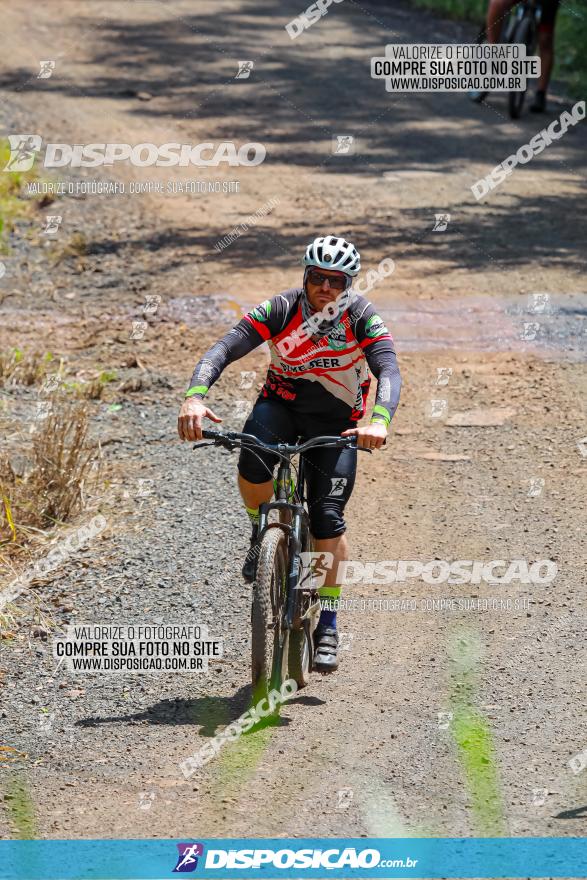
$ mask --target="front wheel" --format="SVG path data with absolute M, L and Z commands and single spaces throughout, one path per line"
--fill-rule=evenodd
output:
M 282 678 L 281 668 L 287 665 L 287 642 L 286 633 L 282 632 L 281 625 L 285 603 L 287 579 L 287 540 L 281 528 L 269 528 L 262 540 L 257 568 L 257 576 L 253 588 L 251 612 L 251 651 L 253 704 L 267 698 L 271 689 L 276 683 L 276 664 L 279 668 L 278 677 Z M 284 665 L 283 660 L 284 653 L 286 660 Z M 276 685 L 279 689 L 281 681 Z
M 526 16 L 519 21 L 513 33 L 511 42 L 525 45 L 527 50 L 526 55 L 533 55 L 535 43 L 535 23 L 533 18 Z M 510 91 L 508 98 L 508 107 L 510 118 L 515 119 L 520 118 L 525 98 L 526 88 L 522 91 Z

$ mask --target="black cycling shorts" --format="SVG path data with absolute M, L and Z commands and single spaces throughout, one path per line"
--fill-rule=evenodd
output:
M 541 5 L 542 11 L 541 15 L 540 28 L 548 31 L 553 29 L 559 5 L 559 0 L 543 0 Z
M 553 31 L 560 0 L 542 0 L 541 7 L 541 17 L 539 29 L 545 31 Z M 512 8 L 519 5 L 520 0 L 511 0 L 508 8 Z
M 357 450 L 349 448 L 318 448 L 309 450 L 304 454 L 307 497 L 312 533 L 315 538 L 322 539 L 335 537 L 345 532 L 344 509 L 353 489 L 356 475 Z M 243 432 L 251 434 L 268 443 L 283 442 L 293 444 L 300 438 L 304 440 L 323 435 L 339 435 L 343 430 L 357 426 L 349 421 L 336 423 L 331 419 L 326 422 L 306 416 L 300 416 L 283 402 L 259 397 L 243 428 Z M 257 449 L 253 451 L 241 449 L 238 467 L 239 472 L 243 478 L 252 483 L 262 483 L 272 478 L 279 456 Z

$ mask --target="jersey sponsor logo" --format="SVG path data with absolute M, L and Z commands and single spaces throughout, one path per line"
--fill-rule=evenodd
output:
M 327 340 L 329 347 L 335 350 L 341 350 L 347 345 L 346 334 L 346 328 L 344 322 L 340 322 L 327 336 Z
M 250 316 L 255 320 L 262 322 L 266 322 L 269 318 L 271 310 L 271 302 L 267 300 L 251 311 Z
M 284 372 L 293 373 L 301 373 L 310 372 L 317 369 L 327 369 L 339 367 L 339 359 L 335 358 L 319 357 L 320 358 L 315 358 L 304 364 L 298 365 L 291 365 L 284 361 L 282 361 L 280 365 Z
M 271 370 L 268 370 L 264 386 L 262 390 L 263 396 L 267 396 L 272 392 L 285 400 L 295 400 L 297 396 L 293 383 L 289 380 L 281 377 Z
M 379 315 L 375 314 L 368 319 L 365 326 L 365 333 L 370 338 L 376 338 L 388 334 L 388 330 L 382 319 Z

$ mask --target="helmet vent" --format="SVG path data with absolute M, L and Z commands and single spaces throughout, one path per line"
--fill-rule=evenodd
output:
M 356 276 L 360 270 L 360 256 L 353 244 L 338 236 L 329 235 L 317 238 L 308 246 L 303 262 L 306 267 L 314 266 L 334 270 L 339 270 L 352 277 Z

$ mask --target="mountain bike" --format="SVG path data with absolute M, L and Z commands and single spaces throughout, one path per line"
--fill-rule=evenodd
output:
M 539 0 L 522 0 L 509 14 L 502 29 L 500 42 L 511 44 L 524 44 L 526 48 L 526 57 L 535 55 L 538 43 L 538 29 L 542 14 L 542 8 Z M 523 90 L 510 91 L 508 95 L 508 109 L 510 118 L 516 119 L 520 118 L 526 94 L 527 88 Z M 475 43 L 485 43 L 487 39 L 485 22 L 481 27 Z M 486 93 L 480 93 L 479 102 Z
M 510 14 L 506 28 L 504 42 L 526 45 L 526 57 L 534 55 L 538 44 L 538 32 L 542 11 L 539 0 L 523 0 Z M 520 118 L 524 102 L 527 88 L 522 91 L 510 91 L 508 97 L 508 104 L 509 114 L 512 119 Z
M 291 677 L 301 689 L 308 684 L 314 657 L 313 634 L 318 622 L 320 607 L 312 563 L 313 542 L 305 493 L 305 451 L 317 447 L 356 447 L 356 437 L 319 436 L 294 445 L 284 443 L 268 444 L 249 434 L 203 430 L 203 438 L 212 442 L 195 444 L 194 448 L 212 445 L 220 446 L 232 451 L 238 448 L 261 448 L 276 454 L 280 458 L 275 486 L 275 500 L 260 505 L 259 516 L 257 573 L 252 592 L 251 617 L 251 678 L 254 703 L 268 697 L 271 690 L 279 690 L 284 681 Z M 292 478 L 292 457 L 299 455 L 296 483 Z

